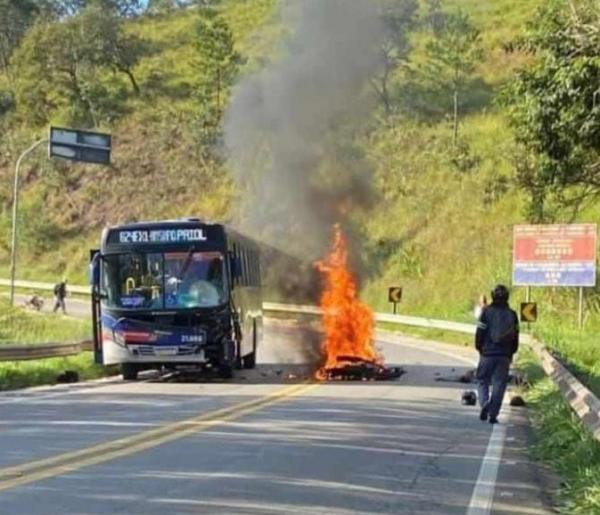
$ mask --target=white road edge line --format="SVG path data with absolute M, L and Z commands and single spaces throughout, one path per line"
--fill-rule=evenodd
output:
M 480 469 L 479 473 L 467 511 L 465 515 L 491 515 L 494 497 L 497 477 L 502 455 L 507 429 L 506 425 L 495 424 L 493 428 Z M 378 339 L 381 343 L 385 343 L 416 348 L 420 350 L 439 354 L 459 360 L 465 363 L 476 364 L 476 361 L 433 348 L 425 348 L 415 344 Z
M 505 440 L 507 430 L 505 425 L 496 424 L 493 428 L 486 451 L 468 508 L 466 515 L 487 515 L 491 514 L 494 497 L 496 482 Z

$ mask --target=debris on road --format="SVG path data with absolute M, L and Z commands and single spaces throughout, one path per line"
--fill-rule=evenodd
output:
M 476 405 L 477 401 L 477 395 L 475 391 L 471 390 L 466 390 L 462 392 L 461 400 L 461 404 L 465 405 L 472 406 Z
M 65 371 L 59 374 L 56 378 L 56 382 L 64 384 L 65 383 L 74 383 L 79 382 L 79 375 L 77 371 L 67 370 L 65 370 Z
M 436 375 L 435 381 L 439 381 L 452 382 L 457 382 L 461 383 L 468 384 L 476 382 L 476 369 L 471 369 L 459 375 L 444 376 L 440 376 L 439 373 L 434 374 Z M 452 369 L 453 372 L 456 369 Z
M 516 395 L 511 397 L 510 402 L 510 406 L 517 407 L 525 407 L 526 403 L 522 397 L 518 395 Z
M 400 367 L 387 367 L 376 362 L 363 360 L 362 358 L 351 356 L 339 356 L 338 361 L 334 367 L 322 369 L 322 379 L 331 381 L 334 380 L 389 380 L 399 378 L 405 371 Z

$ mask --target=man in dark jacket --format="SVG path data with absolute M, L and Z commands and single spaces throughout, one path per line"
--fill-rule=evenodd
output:
M 65 277 L 61 282 L 55 285 L 54 290 L 55 302 L 53 312 L 56 312 L 59 307 L 62 309 L 63 314 L 66 314 L 66 310 L 65 299 L 67 295 L 67 291 L 66 287 L 67 281 Z
M 518 351 L 519 327 L 517 314 L 508 306 L 509 293 L 507 288 L 503 285 L 497 285 L 491 293 L 492 303 L 483 310 L 479 318 L 475 338 L 475 345 L 480 355 L 480 359 L 477 371 L 479 401 L 481 406 L 480 419 L 484 421 L 489 419 L 490 424 L 496 423 L 507 384 L 510 364 L 513 356 Z M 489 391 L 490 383 L 492 384 L 492 392 L 490 397 Z

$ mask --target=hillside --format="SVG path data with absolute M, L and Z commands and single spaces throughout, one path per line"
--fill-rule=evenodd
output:
M 526 195 L 515 183 L 516 144 L 503 107 L 497 101 L 497 94 L 532 57 L 508 47 L 522 35 L 542 1 L 445 1 L 437 16 L 462 10 L 479 33 L 481 54 L 470 73 L 461 100 L 457 145 L 452 142 L 451 96 L 420 79 L 419 71 L 426 59 L 432 2 L 420 2 L 413 23 L 406 28 L 411 47 L 404 65 L 392 71 L 389 85 L 393 109 L 387 116 L 368 85 L 360 94 L 369 98 L 358 122 L 352 120 L 322 135 L 328 147 L 319 154 L 318 173 L 310 179 L 326 184 L 319 193 L 330 202 L 337 181 L 355 180 L 344 169 L 360 168 L 375 200 L 359 207 L 352 196 L 340 200 L 336 214 L 359 242 L 353 251 L 361 265 L 365 298 L 377 309 L 387 310 L 386 287 L 401 283 L 405 289 L 404 311 L 468 318 L 474 299 L 496 281 L 510 282 L 511 224 L 527 220 Z M 220 151 L 206 150 L 207 101 L 201 97 L 203 66 L 198 44 L 198 9 L 193 8 L 137 17 L 123 21 L 124 32 L 143 41 L 145 49 L 132 69 L 141 94 L 133 95 L 126 76 L 102 67 L 95 77 L 108 97 L 98 128 L 112 131 L 115 143 L 112 167 L 102 168 L 46 160 L 40 151 L 25 165 L 22 190 L 19 277 L 52 279 L 64 273 L 74 282 L 84 282 L 88 248 L 95 246 L 104 224 L 138 219 L 176 217 L 191 214 L 223 221 L 239 221 L 243 198 L 248 192 Z M 276 0 L 226 0 L 217 10 L 230 29 L 241 64 L 231 87 L 279 60 L 284 51 L 281 43 L 291 37 Z M 46 124 L 36 125 L 16 105 L 2 116 L 0 179 L 10 185 L 17 153 L 45 132 Z M 9 249 L 11 188 L 4 188 L 0 194 L 0 262 L 6 276 Z M 73 113 L 56 101 L 48 123 L 73 124 Z M 572 314 L 574 301 L 550 291 L 554 304 Z M 28 59 L 27 36 L 12 59 Z M 265 163 L 260 161 L 241 173 L 255 176 Z M 594 221 L 598 214 L 587 209 L 578 218 Z M 3 74 L 0 89 L 9 89 L 9 76 Z M 224 86 L 222 104 L 232 95 Z

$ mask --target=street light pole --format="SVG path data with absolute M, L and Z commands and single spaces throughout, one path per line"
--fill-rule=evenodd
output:
M 15 170 L 13 196 L 12 223 L 11 263 L 10 274 L 11 278 L 10 295 L 10 300 L 11 306 L 14 306 L 14 300 L 16 260 L 17 230 L 18 197 L 19 177 L 19 172 L 21 163 L 24 158 L 39 146 L 49 141 L 46 137 L 37 141 L 21 154 L 17 161 Z

